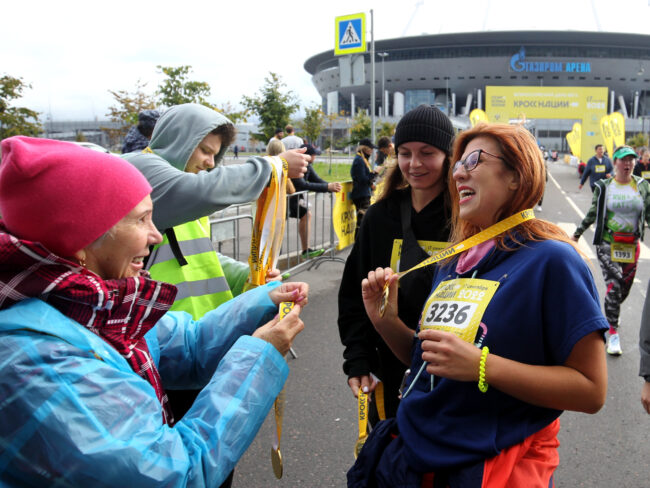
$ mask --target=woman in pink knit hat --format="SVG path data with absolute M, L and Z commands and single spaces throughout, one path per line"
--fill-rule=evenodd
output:
M 308 286 L 303 283 L 271 283 L 241 295 L 195 321 L 186 313 L 167 312 L 177 292 L 173 285 L 151 280 L 141 266 L 151 247 L 162 239 L 152 222 L 151 186 L 135 167 L 116 156 L 92 151 L 64 142 L 18 136 L 2 141 L 2 162 L 0 166 L 0 338 L 0 440 L 0 486 L 16 486 L 219 486 L 253 439 L 285 381 L 289 370 L 283 357 L 304 325 L 298 315 L 307 302 Z M 180 421 L 173 421 L 164 388 L 203 388 L 191 409 Z M 292 301 L 298 304 L 284 320 L 273 318 L 281 301 Z

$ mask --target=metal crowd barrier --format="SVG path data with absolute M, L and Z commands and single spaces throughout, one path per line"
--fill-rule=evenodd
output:
M 345 263 L 344 259 L 336 256 L 336 246 L 338 242 L 333 225 L 332 217 L 335 195 L 329 192 L 325 193 L 318 193 L 302 191 L 287 196 L 287 210 L 291 199 L 303 199 L 306 206 L 311 212 L 311 223 L 309 235 L 308 247 L 314 249 L 324 249 L 324 254 L 314 258 L 304 258 L 301 254 L 301 246 L 299 232 L 299 219 L 287 217 L 284 239 L 277 266 L 283 274 L 287 273 L 296 274 L 302 271 L 317 268 L 324 262 L 331 261 Z M 253 226 L 255 206 L 252 202 L 246 204 L 234 205 L 214 214 L 210 218 L 212 242 L 216 250 L 220 253 L 240 261 L 247 262 L 250 249 L 250 240 Z
M 311 224 L 308 239 L 308 247 L 312 249 L 323 249 L 325 253 L 315 258 L 303 258 L 299 233 L 299 225 L 300 219 L 288 217 L 285 226 L 285 233 L 281 255 L 285 260 L 286 272 L 295 273 L 306 270 L 316 269 L 325 261 L 345 262 L 345 260 L 335 255 L 338 242 L 334 229 L 332 215 L 335 198 L 335 194 L 330 192 L 316 192 L 300 191 L 287 196 L 287 209 L 292 199 L 297 200 L 303 199 L 307 209 L 311 212 Z

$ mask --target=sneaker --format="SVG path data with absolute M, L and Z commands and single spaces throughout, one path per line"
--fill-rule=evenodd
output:
M 536 211 L 540 212 L 542 211 L 542 207 L 543 206 L 539 205 L 536 207 Z
M 606 352 L 611 355 L 615 355 L 618 356 L 622 355 L 622 350 L 620 344 L 620 339 L 619 334 L 611 334 L 608 338 Z
M 302 252 L 301 255 L 303 259 L 308 259 L 318 257 L 325 253 L 325 249 L 319 249 L 313 250 L 315 249 L 308 248 L 308 249 Z

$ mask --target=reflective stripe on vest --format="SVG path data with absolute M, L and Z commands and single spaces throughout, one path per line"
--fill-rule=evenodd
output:
M 209 217 L 204 218 L 174 227 L 179 246 L 188 264 L 181 267 L 173 254 L 167 236 L 154 249 L 148 262 L 148 268 L 153 279 L 174 284 L 178 289 L 178 294 L 171 310 L 189 312 L 195 320 L 233 297 L 212 244 L 209 235 Z

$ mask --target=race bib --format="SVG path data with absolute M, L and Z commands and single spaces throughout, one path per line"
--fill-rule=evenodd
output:
M 641 175 L 644 179 L 649 180 L 650 178 L 650 171 L 643 171 L 642 170 Z
M 611 244 L 611 257 L 612 261 L 616 262 L 627 263 L 633 263 L 634 261 L 636 249 L 636 244 L 631 244 L 619 243 L 615 242 Z
M 594 171 L 597 173 L 604 173 L 606 170 L 606 166 L 604 165 L 595 165 L 594 167 Z
M 477 335 L 478 328 L 487 307 L 499 286 L 499 282 L 490 280 L 466 278 L 460 278 L 440 283 L 427 300 L 423 312 L 420 325 L 422 330 L 429 329 L 440 330 L 453 333 L 467 342 L 473 343 Z
M 394 239 L 391 253 L 390 266 L 395 272 L 399 271 L 400 260 L 403 241 L 402 239 Z M 449 245 L 447 242 L 418 240 L 417 243 L 430 256 L 444 249 Z

